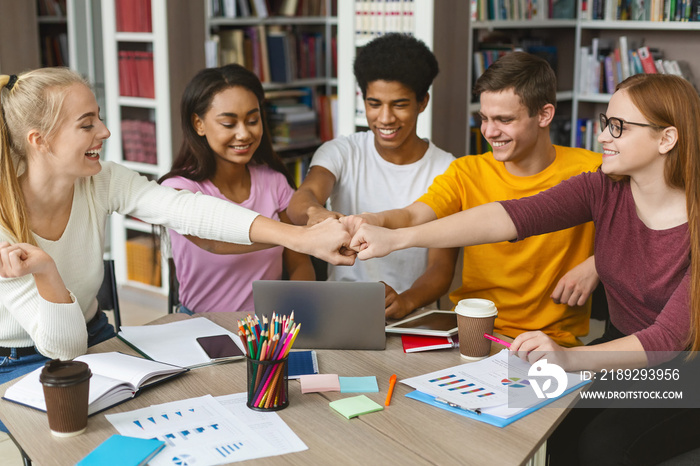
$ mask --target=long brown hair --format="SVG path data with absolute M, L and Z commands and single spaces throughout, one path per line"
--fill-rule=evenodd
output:
M 690 297 L 689 302 L 691 326 L 688 339 L 688 349 L 692 351 L 700 351 L 700 140 L 700 97 L 698 93 L 688 81 L 678 76 L 663 74 L 640 74 L 631 77 L 620 83 L 616 90 L 623 89 L 627 92 L 632 102 L 650 123 L 662 127 L 675 127 L 678 133 L 678 138 L 675 146 L 666 156 L 664 172 L 666 182 L 669 186 L 685 189 L 690 251 Z
M 180 112 L 183 141 L 170 171 L 159 179 L 158 183 L 175 176 L 181 176 L 196 181 L 202 181 L 214 176 L 216 168 L 216 158 L 205 137 L 198 134 L 193 126 L 192 117 L 197 114 L 202 119 L 210 107 L 212 101 L 217 94 L 232 87 L 241 87 L 251 92 L 256 96 L 260 109 L 263 126 L 262 140 L 251 161 L 256 164 L 265 165 L 283 174 L 292 188 L 297 188 L 294 179 L 281 159 L 273 149 L 264 106 L 265 95 L 262 85 L 256 75 L 242 66 L 235 64 L 231 64 L 216 68 L 207 68 L 198 72 L 186 86 L 181 102 Z
M 68 88 L 75 84 L 88 85 L 87 81 L 77 73 L 67 68 L 55 67 L 32 70 L 22 73 L 12 79 L 13 85 L 9 87 L 10 75 L 0 75 L 0 181 L 0 227 L 16 241 L 37 245 L 29 227 L 27 210 L 18 177 L 23 172 L 26 162 L 27 149 L 26 134 L 33 129 L 40 131 L 45 138 L 49 138 L 57 129 L 61 121 L 63 105 Z

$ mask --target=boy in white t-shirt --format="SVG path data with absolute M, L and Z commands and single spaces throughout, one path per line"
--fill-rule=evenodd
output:
M 399 208 L 408 205 L 425 192 L 436 176 L 443 173 L 454 159 L 453 155 L 438 148 L 429 141 L 419 137 L 416 131 L 417 119 L 429 102 L 428 90 L 438 72 L 437 60 L 423 42 L 407 35 L 387 34 L 372 41 L 359 51 L 354 64 L 354 73 L 363 94 L 369 131 L 338 138 L 322 145 L 314 155 L 309 173 L 291 200 L 287 212 L 292 221 L 298 224 L 314 225 L 329 217 L 338 218 L 345 215 Z M 384 281 L 386 288 L 386 317 L 399 319 L 417 308 L 431 304 L 448 291 L 454 272 L 458 249 L 422 249 L 414 248 L 379 259 L 357 263 L 351 267 L 329 267 L 329 280 L 364 281 Z M 329 199 L 332 211 L 323 207 Z

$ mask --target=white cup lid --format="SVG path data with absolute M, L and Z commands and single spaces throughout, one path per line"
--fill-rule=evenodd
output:
M 455 313 L 470 317 L 489 317 L 497 315 L 497 309 L 494 303 L 489 300 L 477 298 L 471 298 L 465 299 L 459 301 L 455 309 Z

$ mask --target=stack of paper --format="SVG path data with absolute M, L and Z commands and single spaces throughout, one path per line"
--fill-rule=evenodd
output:
M 531 366 L 505 349 L 491 357 L 477 362 L 461 365 L 400 381 L 418 390 L 407 394 L 408 397 L 485 422 L 502 427 L 567 394 L 588 382 L 581 380 L 580 375 L 561 371 L 565 376 L 566 388 L 558 396 L 551 398 L 539 398 L 533 387 L 534 382 L 529 374 Z M 545 387 L 553 387 L 559 382 L 551 383 Z
M 123 435 L 163 441 L 166 445 L 162 452 L 149 462 L 150 466 L 171 466 L 175 464 L 187 464 L 200 466 L 224 464 L 300 451 L 308 448 L 275 412 L 258 412 L 246 408 L 247 393 L 240 393 L 214 398 L 209 395 L 157 405 L 129 412 L 106 415 L 107 420 Z

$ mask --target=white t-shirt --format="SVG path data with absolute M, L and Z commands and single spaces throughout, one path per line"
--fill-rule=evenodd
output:
M 374 135 L 371 131 L 354 133 L 347 137 L 341 137 L 325 143 L 316 151 L 310 166 L 320 166 L 327 169 L 337 178 L 330 199 L 332 210 L 348 215 L 366 212 L 376 212 L 405 207 L 425 193 L 435 177 L 445 172 L 455 156 L 437 148 L 431 141 L 424 156 L 413 164 L 397 165 L 384 160 L 377 151 L 374 144 Z M 415 280 L 423 274 L 427 265 L 427 249 L 412 248 L 394 252 L 383 258 L 377 258 L 366 261 L 357 261 L 353 267 L 329 265 L 329 280 L 362 281 L 384 281 L 399 293 L 408 290 Z

